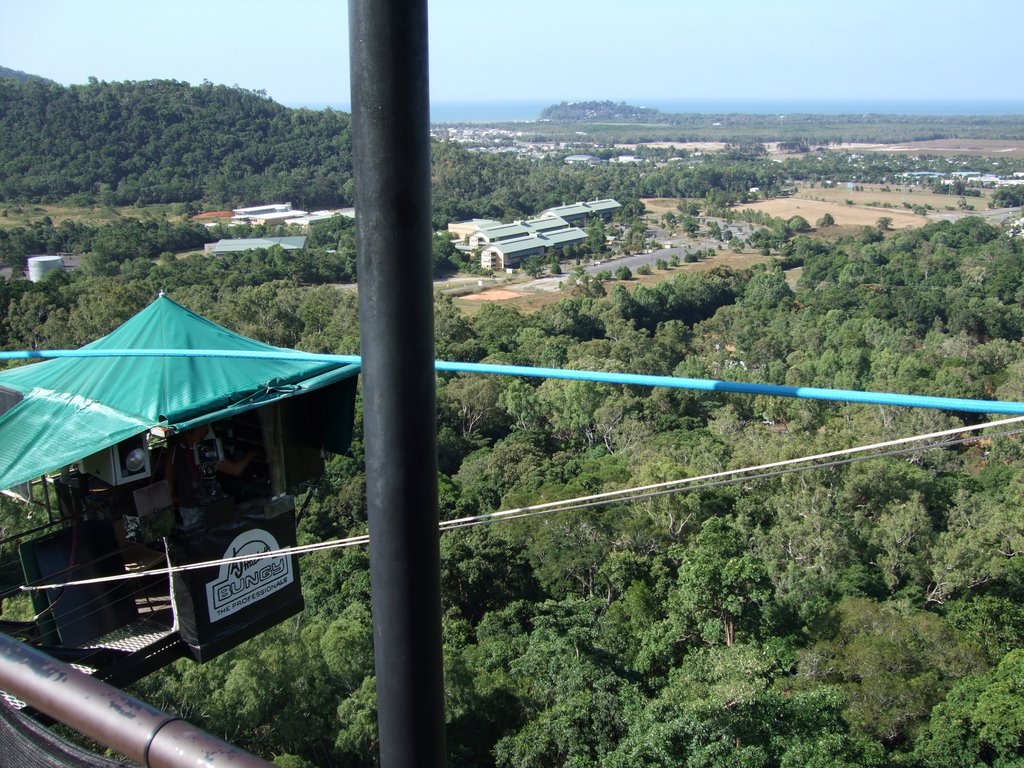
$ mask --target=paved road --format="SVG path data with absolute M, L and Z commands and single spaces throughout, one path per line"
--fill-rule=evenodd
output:
M 674 255 L 683 263 L 686 254 L 709 249 L 718 250 L 719 241 L 702 238 L 694 239 L 684 239 L 667 241 L 673 243 L 672 247 L 656 250 L 651 253 L 611 257 L 601 261 L 601 265 L 593 264 L 585 267 L 586 272 L 593 275 L 603 271 L 614 271 L 625 265 L 635 274 L 640 266 L 647 265 L 654 269 L 657 260 L 662 259 L 670 262 Z
M 600 265 L 591 265 L 584 267 L 588 273 L 594 275 L 602 271 L 614 271 L 624 265 L 634 272 L 641 266 L 646 264 L 654 268 L 658 258 L 669 262 L 674 255 L 683 263 L 686 254 L 711 249 L 717 251 L 721 245 L 724 250 L 728 247 L 726 243 L 707 237 L 691 238 L 687 235 L 673 236 L 661 227 L 650 225 L 646 232 L 646 237 L 650 240 L 671 246 L 646 254 L 638 254 L 604 259 Z M 735 237 L 747 238 L 756 227 L 744 222 L 729 223 L 723 219 L 713 218 L 703 218 L 702 224 L 713 220 L 718 222 L 722 230 L 731 229 Z
M 1013 218 L 1019 218 L 1021 208 L 1004 208 L 1002 209 L 989 209 L 974 211 L 962 211 L 935 213 L 929 214 L 928 219 L 955 221 L 970 216 L 975 216 L 983 218 L 989 223 L 995 226 L 999 226 L 1008 219 Z

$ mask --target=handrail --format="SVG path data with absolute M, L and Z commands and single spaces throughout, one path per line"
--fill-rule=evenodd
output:
M 6 635 L 0 634 L 0 688 L 37 710 L 108 747 L 149 768 L 274 768 L 271 764 L 219 739 L 176 717 L 163 712 L 115 688 Z

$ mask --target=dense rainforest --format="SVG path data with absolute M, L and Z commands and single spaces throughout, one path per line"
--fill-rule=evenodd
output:
M 34 79 L 41 80 L 45 82 L 53 82 L 44 78 L 26 73 L 22 71 L 0 66 L 0 78 L 5 78 L 14 80 L 19 82 L 23 82 L 30 79 Z
M 913 448 L 683 485 L 672 493 L 632 494 L 613 503 L 446 532 L 441 539 L 447 741 L 451 766 L 688 766 L 704 768 L 1015 767 L 1024 763 L 1024 453 L 1017 424 Z M 648 286 L 572 273 L 556 302 L 532 313 L 488 303 L 471 316 L 440 294 L 435 303 L 436 356 L 444 359 L 1024 401 L 1024 242 L 976 217 L 894 232 L 871 228 L 819 239 L 792 231 L 768 250 L 785 258 L 751 268 L 659 266 L 665 280 Z M 445 374 L 438 378 L 437 434 L 441 515 L 446 519 L 701 476 L 982 423 L 983 415 L 565 381 Z M 51 159 L 1 146 L 0 205 L 11 208 L 78 194 L 105 208 L 124 182 L 126 202 L 259 203 L 285 173 L 298 192 L 321 173 L 334 205 L 344 200 L 351 172 L 343 153 L 335 176 L 316 158 L 347 138 L 347 115 L 283 110 L 261 96 L 210 85 L 93 83 L 73 88 L 0 82 L 0 102 L 34 114 Z M 42 219 L 0 231 L 0 259 L 57 249 L 85 253 L 78 271 L 0 282 L 0 348 L 72 348 L 107 333 L 165 291 L 179 303 L 250 337 L 303 350 L 349 354 L 359 352 L 358 297 L 329 283 L 354 277 L 354 231 L 347 219 L 313 231 L 302 256 L 273 249 L 218 258 L 173 256 L 219 236 L 175 218 L 143 215 L 100 225 Z M 305 612 L 203 666 L 182 661 L 135 684 L 131 693 L 288 768 L 377 765 L 375 694 L 367 551 L 355 546 L 302 557 Z M 579 167 L 472 153 L 445 141 L 433 146 L 436 223 L 473 216 L 513 217 L 569 200 L 617 197 L 628 223 L 650 194 L 687 198 L 696 211 L 719 210 L 754 186 L 777 189 L 795 178 L 842 178 L 839 169 L 887 176 L 906 159 L 831 153 L 772 162 L 751 146 L 734 146 L 715 159 L 679 153 L 662 165 Z M 365 480 L 357 414 L 353 455 L 333 458 L 319 486 L 298 498 L 302 544 L 366 533 Z M 120 145 L 87 144 L 63 155 L 67 133 L 49 135 L 38 106 L 47 102 L 69 131 L 74 98 L 85 108 L 107 103 Z M 280 137 L 301 120 L 324 142 L 296 140 L 291 156 L 277 157 L 274 143 L 235 141 L 246 129 Z M 177 118 L 162 110 L 187 104 L 193 116 L 175 166 L 158 160 Z M 0 534 L 33 526 L 22 508 L 0 498 Z M 442 236 L 433 243 L 436 266 L 452 257 Z M 5 583 L 15 554 L 5 546 L 0 556 Z M 153 124 L 140 103 L 163 115 Z
M 350 116 L 339 112 L 285 108 L 260 93 L 206 83 L 196 86 L 174 81 L 98 82 L 66 87 L 34 77 L 24 82 L 0 76 L 0 200 L 6 207 L 60 201 L 84 205 L 114 206 L 177 203 L 192 208 L 219 208 L 278 201 L 309 209 L 352 205 Z M 679 149 L 640 148 L 639 155 L 650 164 L 566 168 L 562 160 L 574 151 L 573 143 L 543 159 L 526 162 L 516 156 L 472 154 L 453 141 L 434 143 L 434 225 L 440 230 L 450 221 L 482 216 L 511 221 L 563 203 L 612 197 L 636 214 L 638 198 L 652 196 L 706 197 L 713 207 L 745 201 L 754 187 L 769 197 L 792 183 L 855 178 L 860 183 L 891 181 L 897 173 L 926 170 L 942 173 L 965 170 L 1006 174 L 1024 169 L 1024 162 L 1011 158 L 917 157 L 904 154 L 862 154 L 827 149 L 829 139 L 817 139 L 817 121 L 777 124 L 734 135 L 718 133 L 709 140 L 731 142 L 724 152 L 703 154 Z M 602 158 L 622 154 L 614 144 L 624 138 L 588 125 L 586 137 L 568 137 Z M 826 145 L 815 153 L 769 158 L 761 141 L 787 140 L 803 150 Z M 1019 118 L 959 118 L 968 125 L 981 124 L 1005 134 L 1021 127 Z M 912 119 L 870 115 L 871 125 L 914 124 Z M 537 123 L 536 131 L 554 130 L 553 123 Z
M 1006 434 L 958 444 L 691 489 L 537 518 L 448 532 L 441 539 L 449 751 L 452 765 L 930 766 L 1019 764 L 1023 752 L 1024 541 L 1024 455 L 1018 435 Z M 577 281 L 558 302 L 531 315 L 491 303 L 469 318 L 444 297 L 436 300 L 435 331 L 439 358 L 988 398 L 1023 400 L 1024 256 L 1021 240 L 971 217 L 877 238 L 846 237 L 829 244 L 797 238 L 805 268 L 794 290 L 776 267 L 682 272 L 650 288 Z M 438 381 L 438 438 L 442 515 L 447 518 L 673 480 L 976 423 L 977 415 L 566 382 L 447 374 Z M 180 663 L 137 684 L 134 693 L 285 765 L 375 765 L 374 686 L 366 551 L 354 547 L 302 559 L 306 613 L 204 666 Z M 330 286 L 300 286 L 292 277 L 248 283 L 214 260 L 156 264 L 149 275 L 49 277 L 38 285 L 16 280 L 4 327 L 8 346 L 75 344 L 39 332 L 99 335 L 145 305 L 163 284 L 178 301 L 232 328 L 276 344 L 341 353 L 358 352 L 357 298 Z M 321 540 L 365 532 L 364 481 L 358 438 L 353 456 L 334 458 L 321 485 L 302 500 L 301 539 Z
M 120 205 L 205 200 L 224 206 L 239 200 L 283 200 L 311 209 L 352 203 L 349 115 L 338 112 L 288 109 L 259 93 L 207 83 L 193 87 L 177 81 L 97 82 L 67 87 L 35 78 L 22 82 L 0 76 L 0 200 L 61 200 L 77 194 L 81 200 Z

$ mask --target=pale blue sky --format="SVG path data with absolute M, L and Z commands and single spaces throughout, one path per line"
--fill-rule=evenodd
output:
M 430 0 L 431 95 L 434 102 L 607 99 L 641 102 L 657 99 L 1024 99 L 1020 53 L 1024 8 L 1022 0 L 865 0 L 837 2 L 822 0 L 528 0 Z M 245 2 L 178 0 L 157 3 L 144 0 L 0 0 L 0 65 L 48 77 L 63 84 L 84 83 L 90 75 L 107 81 L 166 78 L 198 83 L 204 81 L 266 90 L 273 99 L 288 105 L 349 103 L 347 5 L 343 0 L 249 0 Z

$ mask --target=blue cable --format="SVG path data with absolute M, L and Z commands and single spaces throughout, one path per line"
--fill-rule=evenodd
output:
M 796 398 L 825 401 L 936 409 L 963 412 L 1024 415 L 1024 403 L 942 397 L 810 387 L 800 387 L 663 376 L 478 363 L 435 361 L 435 369 L 439 371 L 571 380 L 635 386 L 660 387 L 700 391 Z M 357 365 L 362 362 L 359 356 L 309 353 L 291 350 L 260 351 L 148 349 L 144 350 L 83 350 L 70 350 L 0 352 L 0 360 L 49 358 L 122 357 L 206 357 L 258 359 Z

